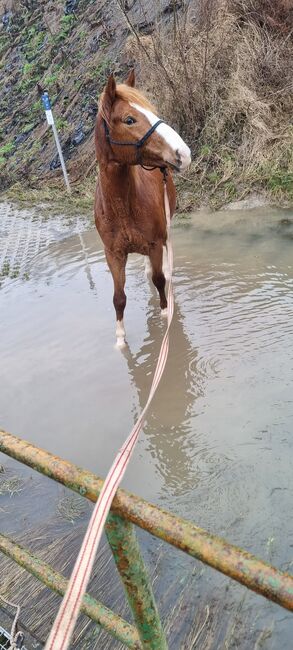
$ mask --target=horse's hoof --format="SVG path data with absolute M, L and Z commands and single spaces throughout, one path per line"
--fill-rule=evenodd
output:
M 121 349 L 125 347 L 126 347 L 125 337 L 118 337 L 116 341 L 116 346 L 114 346 L 118 349 Z
M 161 310 L 161 316 L 164 318 L 168 318 L 168 309 L 166 308 L 162 309 Z

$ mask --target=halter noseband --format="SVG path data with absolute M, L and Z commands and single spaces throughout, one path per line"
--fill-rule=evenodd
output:
M 127 146 L 132 146 L 136 147 L 137 153 L 136 157 L 138 165 L 140 162 L 140 150 L 147 140 L 157 128 L 161 123 L 164 123 L 164 121 L 160 119 L 151 127 L 141 139 L 135 142 L 124 142 L 113 140 L 111 139 L 108 125 L 105 119 L 103 119 L 104 128 L 107 141 L 110 145 Z

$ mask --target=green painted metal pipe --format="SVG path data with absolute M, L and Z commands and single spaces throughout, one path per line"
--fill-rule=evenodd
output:
M 62 575 L 54 570 L 48 565 L 19 545 L 5 536 L 0 534 L 0 551 L 16 562 L 37 578 L 48 587 L 63 597 L 67 587 L 68 580 Z M 85 594 L 81 607 L 81 611 L 107 631 L 111 635 L 133 650 L 143 650 L 141 645 L 136 629 L 131 625 L 88 594 Z
M 173 515 L 123 490 L 119 489 L 113 501 L 112 511 L 179 549 L 198 559 L 244 585 L 254 591 L 277 603 L 288 610 L 293 611 L 293 577 L 274 568 L 250 554 L 218 537 L 212 535 L 188 521 Z M 0 451 L 61 483 L 92 501 L 96 501 L 102 486 L 103 481 L 90 472 L 84 470 L 8 433 L 0 430 Z
M 148 575 L 140 550 L 133 525 L 129 522 L 117 515 L 110 513 L 107 520 L 106 529 L 106 534 L 120 575 L 123 583 L 128 601 L 132 611 L 142 646 L 144 650 L 168 650 L 167 644 L 154 598 Z

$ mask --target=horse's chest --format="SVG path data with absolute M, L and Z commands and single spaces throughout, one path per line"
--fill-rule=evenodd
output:
M 139 253 L 144 255 L 148 255 L 150 247 L 152 244 L 152 242 L 141 229 L 134 224 L 130 222 L 128 223 L 124 223 L 117 233 L 115 244 L 118 248 L 122 248 L 125 252 L 130 253 Z
M 154 214 L 148 214 L 138 210 L 133 210 L 129 212 L 121 205 L 119 211 L 116 206 L 115 212 L 106 213 L 104 210 L 96 215 L 96 224 L 100 235 L 106 247 L 115 252 L 123 254 L 134 253 L 149 255 L 150 250 L 154 245 L 156 241 L 164 239 L 166 235 L 166 230 L 165 223 L 154 217 Z

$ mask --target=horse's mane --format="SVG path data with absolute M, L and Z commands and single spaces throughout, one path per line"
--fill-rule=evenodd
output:
M 157 114 L 157 110 L 141 92 L 135 88 L 129 86 L 125 84 L 119 84 L 116 91 L 117 97 L 128 102 L 137 104 L 148 110 Z
M 136 104 L 156 114 L 157 114 L 157 110 L 140 91 L 135 88 L 131 87 L 126 84 L 117 84 L 116 89 L 116 94 L 117 98 L 121 99 L 130 103 Z M 106 119 L 103 107 L 104 101 L 104 90 L 101 95 L 99 104 L 102 115 L 104 119 Z

